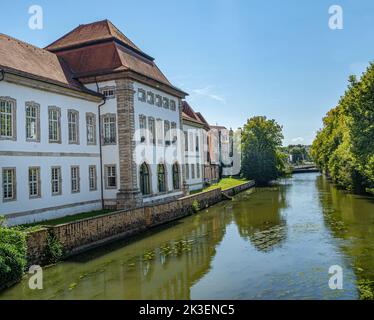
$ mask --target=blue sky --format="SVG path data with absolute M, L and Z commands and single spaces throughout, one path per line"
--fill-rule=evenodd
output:
M 256 115 L 265 115 L 276 120 L 284 126 L 285 143 L 311 143 L 316 132 L 321 126 L 323 117 L 330 108 L 335 106 L 347 85 L 347 79 L 350 74 L 360 75 L 370 61 L 374 61 L 374 0 L 330 0 L 301 1 L 297 0 L 192 0 L 180 1 L 176 0 L 98 1 L 71 0 L 57 1 L 16 1 L 2 0 L 0 6 L 2 14 L 0 21 L 1 32 L 38 46 L 44 47 L 78 25 L 108 18 L 145 52 L 156 58 L 157 64 L 172 83 L 191 94 L 187 99 L 196 111 L 202 112 L 210 123 L 235 128 L 243 125 L 247 118 Z M 34 4 L 42 6 L 44 13 L 44 30 L 31 30 L 28 26 L 28 8 Z M 342 6 L 344 14 L 344 30 L 331 30 L 328 26 L 329 17 L 328 8 L 334 4 Z

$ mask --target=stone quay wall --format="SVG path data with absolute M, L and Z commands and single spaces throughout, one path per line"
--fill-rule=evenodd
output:
M 70 256 L 97 246 L 117 240 L 126 238 L 139 233 L 156 226 L 163 224 L 185 217 L 194 213 L 194 203 L 198 202 L 200 210 L 209 207 L 227 198 L 254 186 L 254 182 L 249 182 L 224 191 L 219 188 L 185 197 L 165 203 L 161 204 L 145 206 L 140 208 L 115 212 L 99 216 L 55 226 L 48 226 L 42 229 L 29 233 L 27 238 L 28 250 L 28 265 L 36 264 L 43 265 L 47 263 L 47 240 L 49 234 L 54 236 L 62 246 L 64 251 L 64 257 Z

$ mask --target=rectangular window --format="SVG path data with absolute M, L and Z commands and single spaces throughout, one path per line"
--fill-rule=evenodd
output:
M 40 168 L 38 167 L 30 167 L 29 170 L 29 197 L 32 198 L 37 198 L 41 196 L 40 183 Z
M 192 153 L 194 149 L 193 148 L 193 141 L 194 143 L 193 139 L 193 135 L 194 136 L 192 132 L 189 132 L 189 141 L 190 145 L 189 149 Z
M 189 163 L 185 164 L 186 178 L 187 179 L 189 179 L 189 164 L 187 164 Z
M 145 90 L 141 89 L 138 89 L 138 100 L 144 102 L 146 101 L 146 94 Z
M 40 105 L 33 102 L 26 102 L 26 107 L 25 111 L 26 119 L 26 140 L 28 141 L 32 141 L 36 142 L 40 141 L 39 133 L 40 129 Z
M 51 170 L 51 183 L 52 195 L 61 195 L 62 193 L 62 185 L 61 168 L 59 167 L 52 167 Z
M 79 144 L 79 115 L 78 111 L 72 110 L 68 110 L 68 127 L 69 143 L 72 144 Z
M 94 165 L 90 165 L 89 168 L 89 190 L 92 191 L 96 191 L 97 189 L 97 175 L 96 166 Z
M 172 142 L 173 144 L 176 143 L 177 139 L 177 127 L 175 122 L 172 122 L 171 125 Z
M 86 121 L 87 139 L 87 144 L 90 145 L 96 145 L 96 118 L 95 114 L 91 113 L 86 113 Z
M 163 135 L 164 135 L 163 128 L 163 121 L 161 119 L 157 119 L 156 124 L 156 128 L 157 134 L 156 132 L 157 138 L 157 143 L 162 146 L 164 138 Z
M 153 118 L 149 118 L 148 121 L 149 129 L 148 127 L 149 131 L 149 136 L 150 134 L 149 141 L 153 144 L 157 143 L 156 142 L 155 127 L 155 120 Z
M 163 99 L 162 106 L 163 104 L 163 108 L 168 109 L 169 109 L 169 99 L 165 97 Z
M 191 171 L 192 179 L 195 179 L 195 164 L 191 164 Z
M 80 192 L 80 176 L 79 167 L 77 166 L 72 166 L 71 169 L 71 191 L 72 193 L 76 193 Z
M 16 130 L 15 126 L 16 124 L 15 119 L 16 113 L 16 104 L 15 100 L 8 98 L 0 98 L 0 138 L 7 139 L 16 139 Z
M 14 168 L 3 168 L 2 172 L 3 200 L 3 202 L 16 200 L 16 169 Z
M 52 143 L 60 143 L 61 141 L 61 130 L 60 119 L 61 117 L 60 108 L 54 107 L 49 107 L 48 113 L 49 117 L 49 142 Z
M 188 151 L 188 135 L 187 131 L 184 131 L 184 137 L 185 151 Z
M 196 169 L 196 177 L 199 178 L 200 178 L 200 164 L 197 164 Z
M 171 134 L 170 129 L 170 125 L 169 121 L 165 121 L 164 124 L 164 131 L 165 141 L 165 145 L 168 146 L 171 144 L 170 137 Z
M 117 186 L 116 167 L 115 165 L 107 165 L 105 166 L 106 180 L 106 189 L 115 189 Z
M 103 115 L 103 144 L 116 144 L 116 116 L 113 114 Z
M 176 111 L 176 102 L 174 100 L 170 100 L 170 108 L 172 111 Z
M 111 99 L 115 97 L 115 88 L 113 87 L 110 87 L 106 88 L 102 88 L 101 91 L 103 95 L 104 95 L 106 99 Z
M 196 144 L 195 149 L 196 147 L 196 152 L 199 152 L 199 137 L 200 136 L 196 135 Z
M 160 95 L 156 95 L 155 98 L 155 102 L 156 106 L 161 107 L 162 107 L 162 97 Z
M 154 94 L 151 92 L 147 92 L 147 101 L 148 103 L 153 105 L 154 103 Z
M 140 137 L 140 142 L 143 143 L 146 141 L 146 116 L 144 115 L 140 115 L 139 118 Z

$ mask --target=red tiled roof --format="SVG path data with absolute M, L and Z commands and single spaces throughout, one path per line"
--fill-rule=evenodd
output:
M 40 80 L 46 81 L 88 93 L 97 94 L 87 89 L 75 79 L 69 67 L 64 60 L 49 51 L 39 48 L 6 35 L 0 33 L 0 68 L 10 72 L 14 72 L 18 74 L 31 76 Z
M 200 121 L 204 123 L 205 127 L 209 130 L 210 129 L 210 125 L 209 124 L 206 120 L 202 115 L 200 112 L 196 112 L 196 116 L 200 119 Z
M 80 25 L 48 46 L 45 48 L 50 51 L 55 51 L 70 47 L 83 45 L 89 43 L 97 41 L 110 40 L 118 40 L 122 42 L 126 45 L 138 51 L 142 51 L 130 40 L 108 20 L 103 20 L 101 21 L 95 22 L 88 24 L 84 24 Z
M 185 101 L 183 101 L 182 108 L 182 118 L 188 121 L 191 121 L 197 123 L 201 125 L 205 125 L 205 124 L 197 115 L 189 104 Z
M 108 20 L 104 20 L 85 25 L 81 25 L 47 47 L 46 48 L 66 60 L 78 77 L 93 76 L 103 74 L 109 74 L 113 72 L 129 70 L 172 87 L 177 90 L 180 91 L 171 84 L 154 62 L 154 59 L 143 52 L 132 42 L 125 36 Z

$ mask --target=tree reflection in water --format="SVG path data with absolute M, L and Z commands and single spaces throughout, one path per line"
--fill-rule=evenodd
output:
M 233 217 L 241 237 L 250 241 L 253 246 L 259 251 L 266 252 L 270 252 L 276 247 L 280 247 L 287 237 L 287 225 L 286 220 L 282 215 L 282 209 L 287 208 L 286 195 L 288 186 L 280 184 L 267 188 L 259 188 L 251 195 L 251 202 L 243 201 L 243 197 L 249 197 L 248 193 L 238 197 L 233 204 Z

